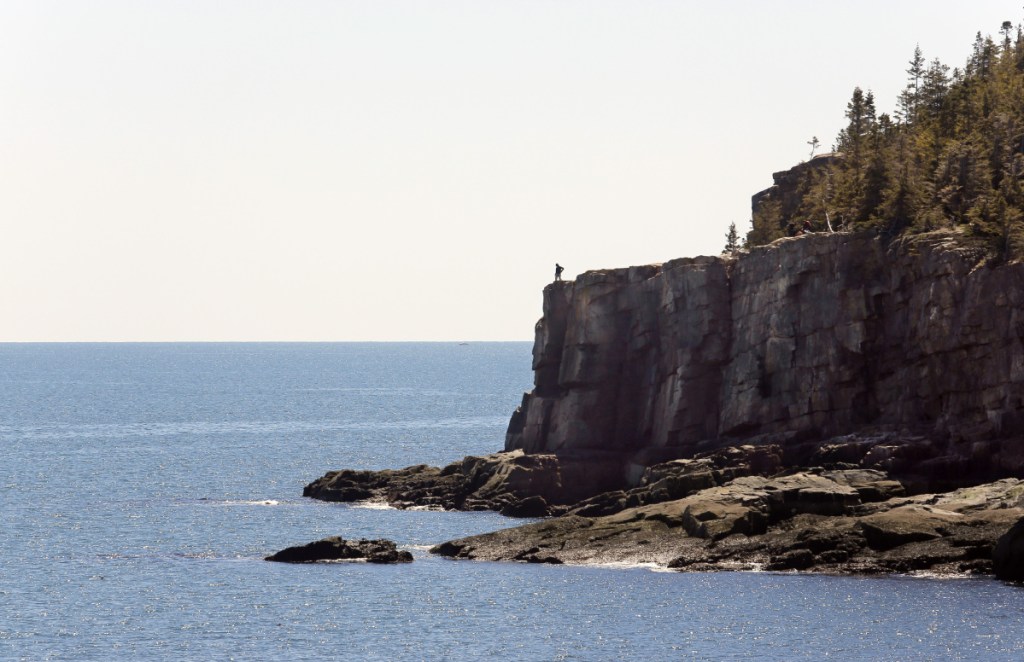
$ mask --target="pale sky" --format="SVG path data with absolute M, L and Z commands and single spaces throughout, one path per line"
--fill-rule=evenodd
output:
M 559 261 L 570 278 L 586 270 L 642 264 L 721 251 L 729 222 L 748 230 L 751 194 L 771 185 L 771 174 L 807 158 L 812 135 L 831 146 L 854 85 L 873 90 L 880 111 L 892 111 L 915 45 L 953 67 L 963 65 L 977 31 L 996 35 L 1003 20 L 1021 21 L 1021 3 L 984 0 L 701 2 L 565 0 L 282 1 L 0 0 L 0 341 L 357 340 L 528 340 L 541 313 L 541 292 Z

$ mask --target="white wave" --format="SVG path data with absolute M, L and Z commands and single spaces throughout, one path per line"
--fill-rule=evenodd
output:
M 271 499 L 257 500 L 220 500 L 200 499 L 212 505 L 225 506 L 275 506 L 280 505 L 280 501 Z
M 612 562 L 589 563 L 584 565 L 607 569 L 615 569 L 619 570 L 628 569 L 639 569 L 648 570 L 654 572 L 675 572 L 674 570 L 670 570 L 666 565 L 654 562 L 624 561 L 610 561 Z
M 940 573 L 932 571 L 925 571 L 921 570 L 899 575 L 897 576 L 915 579 L 940 580 L 955 580 L 974 579 L 979 578 L 979 575 L 967 572 L 945 573 Z
M 385 501 L 384 500 L 373 500 L 369 500 L 354 502 L 350 504 L 350 507 L 359 509 L 380 510 L 394 510 L 396 509 Z

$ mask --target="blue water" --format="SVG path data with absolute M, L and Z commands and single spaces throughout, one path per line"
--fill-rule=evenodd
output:
M 1024 659 L 1024 589 L 982 579 L 846 578 L 759 573 L 679 574 L 646 570 L 459 562 L 429 556 L 426 545 L 514 523 L 496 514 L 417 512 L 371 509 L 302 499 L 301 486 L 332 468 L 391 468 L 418 463 L 438 464 L 500 449 L 509 415 L 531 383 L 529 343 L 407 344 L 336 344 L 0 345 L 0 659 L 366 659 L 411 660 L 500 658 L 532 660 L 709 659 L 847 660 Z M 391 538 L 414 553 L 416 562 L 405 566 L 336 565 L 289 566 L 261 561 L 269 552 L 329 535 Z

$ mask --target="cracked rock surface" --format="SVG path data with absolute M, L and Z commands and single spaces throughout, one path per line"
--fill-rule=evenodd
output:
M 421 465 L 393 471 L 332 471 L 306 486 L 304 495 L 330 501 L 378 500 L 395 506 L 498 511 L 509 516 L 551 519 L 495 533 L 443 543 L 433 550 L 450 557 L 556 563 L 653 562 L 682 570 L 740 568 L 850 572 L 998 573 L 1011 579 L 1020 566 L 1022 498 L 1024 471 L 1024 263 L 996 263 L 947 230 L 887 242 L 867 234 L 820 234 L 784 239 L 730 256 L 687 258 L 654 265 L 594 271 L 546 286 L 533 349 L 534 387 L 511 417 L 503 452 L 461 460 L 442 468 Z

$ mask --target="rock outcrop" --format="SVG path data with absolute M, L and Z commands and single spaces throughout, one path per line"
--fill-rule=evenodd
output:
M 535 387 L 511 419 L 505 449 L 541 453 L 588 450 L 623 453 L 626 465 L 638 454 L 686 457 L 733 440 L 765 438 L 781 444 L 789 465 L 808 464 L 823 439 L 869 433 L 851 450 L 849 461 L 881 464 L 912 484 L 915 491 L 948 489 L 1021 473 L 1024 460 L 1024 265 L 988 266 L 980 254 L 947 235 L 920 236 L 890 246 L 868 235 L 822 234 L 781 240 L 735 257 L 707 257 L 677 260 L 660 265 L 584 273 L 575 282 L 551 283 L 544 291 L 544 316 L 538 324 L 534 352 Z
M 329 472 L 304 488 L 303 495 L 321 500 L 340 502 L 373 501 L 383 502 L 398 508 L 423 507 L 450 510 L 495 510 L 510 516 L 525 517 L 545 516 L 562 512 L 569 506 L 594 495 L 618 488 L 622 483 L 622 466 L 618 455 L 595 453 L 553 455 L 549 454 L 528 455 L 519 450 L 480 457 L 471 456 L 443 468 L 418 465 L 398 470 L 366 471 L 346 470 Z
M 945 574 L 992 573 L 992 546 L 1001 533 L 1024 514 L 1024 482 L 1013 479 L 944 494 L 892 498 L 882 502 L 865 501 L 864 495 L 884 493 L 890 488 L 884 473 L 856 471 L 802 472 L 772 478 L 744 477 L 678 500 L 623 510 L 611 516 L 587 517 L 575 514 L 441 544 L 431 551 L 452 558 L 551 563 L 652 563 L 680 570 L 733 570 L 737 569 L 810 570 L 833 573 L 928 572 Z
M 993 552 L 993 568 L 995 575 L 1001 579 L 1018 582 L 1024 582 L 1024 518 L 1018 521 L 998 540 Z
M 1024 512 L 1024 264 L 995 264 L 959 236 L 935 233 L 888 243 L 870 235 L 815 234 L 785 239 L 732 256 L 679 259 L 659 265 L 587 272 L 574 281 L 548 284 L 533 350 L 535 385 L 511 418 L 503 453 L 465 459 L 443 468 L 416 466 L 396 471 L 332 471 L 306 487 L 304 495 L 331 501 L 382 500 L 394 505 L 467 510 L 491 509 L 513 516 L 554 518 L 508 530 L 445 543 L 433 551 L 456 558 L 558 563 L 653 562 L 682 570 L 740 568 L 837 572 L 998 572 L 1011 579 L 1020 568 L 1020 526 L 1008 531 Z
M 773 186 L 754 194 L 751 199 L 752 217 L 757 221 L 759 214 L 766 205 L 773 202 L 778 204 L 777 219 L 780 228 L 785 226 L 797 212 L 804 200 L 807 185 L 817 177 L 825 176 L 830 168 L 842 159 L 841 153 L 825 153 L 818 155 L 787 170 L 773 173 Z
M 291 563 L 308 563 L 330 561 L 361 561 L 378 564 L 408 563 L 414 561 L 410 552 L 398 550 L 394 542 L 386 539 L 347 541 L 337 536 L 331 536 L 305 545 L 289 547 L 265 558 L 268 561 Z

